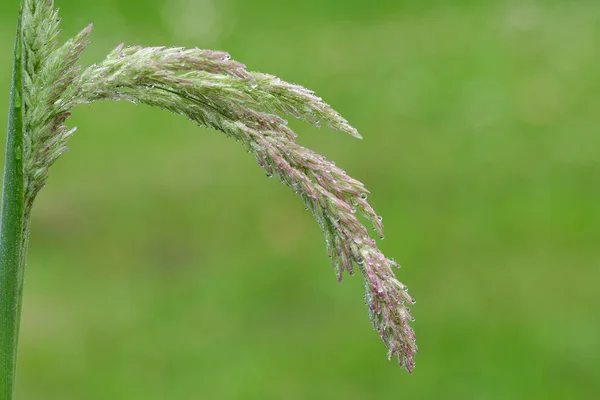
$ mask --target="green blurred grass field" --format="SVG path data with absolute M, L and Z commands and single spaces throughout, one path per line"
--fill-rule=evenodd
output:
M 380 248 L 404 266 L 397 274 L 416 299 L 417 367 L 412 377 L 386 359 L 384 346 L 369 324 L 359 275 L 337 285 L 318 226 L 291 191 L 269 178 L 235 141 L 164 112 L 135 105 L 105 103 L 76 109 L 70 124 L 80 126 L 67 154 L 52 168 L 50 179 L 34 209 L 19 358 L 17 397 L 22 400 L 134 399 L 596 399 L 600 390 L 600 72 L 600 3 L 596 1 L 409 1 L 305 0 L 296 3 L 271 0 L 105 0 L 101 2 L 60 0 L 65 40 L 89 22 L 96 24 L 84 64 L 95 62 L 117 44 L 182 45 L 227 50 L 250 69 L 271 73 L 315 90 L 353 123 L 366 138 L 362 141 L 293 121 L 302 143 L 327 155 L 371 189 L 370 201 L 384 218 L 387 235 Z M 0 94 L 0 109 L 7 109 L 17 0 L 0 4 Z M 6 126 L 6 113 L 0 113 L 0 126 Z

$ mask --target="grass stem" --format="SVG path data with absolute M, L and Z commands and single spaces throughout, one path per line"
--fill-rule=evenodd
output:
M 14 58 L 9 111 L 2 202 L 0 221 L 0 400 L 11 400 L 13 396 L 16 367 L 18 336 L 20 321 L 24 266 L 25 262 L 24 245 L 23 217 L 24 197 L 23 161 L 23 104 L 22 93 L 21 10 L 18 22 L 14 51 Z

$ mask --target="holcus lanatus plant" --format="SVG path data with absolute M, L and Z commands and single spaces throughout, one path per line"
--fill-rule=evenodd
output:
M 51 0 L 21 0 L 15 46 L 2 203 L 0 257 L 0 400 L 12 399 L 13 394 L 24 269 L 29 236 L 30 213 L 36 196 L 46 183 L 50 167 L 67 150 L 66 143 L 76 129 L 64 125 L 74 106 L 105 100 L 125 100 L 159 107 L 184 116 L 202 126 L 215 129 L 240 142 L 270 177 L 274 176 L 300 196 L 323 230 L 329 255 L 339 282 L 345 272 L 352 275 L 357 268 L 364 277 L 365 297 L 371 321 L 387 348 L 389 358 L 397 357 L 400 365 L 412 372 L 417 349 L 408 306 L 415 304 L 403 284 L 397 280 L 392 270 L 397 264 L 382 254 L 357 215 L 362 215 L 372 224 L 378 235 L 383 236 L 382 222 L 367 201 L 367 191 L 362 183 L 350 177 L 339 166 L 296 142 L 296 135 L 288 126 L 284 116 L 292 116 L 318 126 L 322 124 L 360 139 L 359 134 L 350 124 L 313 92 L 270 75 L 249 71 L 225 52 L 199 49 L 127 46 L 120 44 L 101 62 L 83 69 L 77 64 L 92 30 L 91 24 L 61 45 L 58 40 L 59 28 L 58 12 Z

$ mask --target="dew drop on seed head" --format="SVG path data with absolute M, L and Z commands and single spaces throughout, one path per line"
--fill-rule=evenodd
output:
M 368 196 L 367 195 L 367 194 L 363 192 L 364 193 L 361 193 L 360 197 L 364 200 L 366 200 Z

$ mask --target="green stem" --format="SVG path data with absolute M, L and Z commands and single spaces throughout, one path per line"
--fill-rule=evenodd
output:
M 22 78 L 21 25 L 22 7 L 19 16 L 14 51 L 14 60 L 9 111 L 7 140 L 0 225 L 0 400 L 11 400 L 13 397 L 16 368 L 17 349 L 20 320 L 23 278 L 25 260 L 24 247 L 24 221 L 23 210 L 24 204 L 23 153 L 23 123 Z

